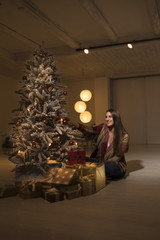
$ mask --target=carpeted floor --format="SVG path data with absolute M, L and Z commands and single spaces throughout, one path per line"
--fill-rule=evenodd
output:
M 49 203 L 41 198 L 24 200 L 18 196 L 8 198 L 0 199 L 0 240 L 7 240 L 58 240 L 101 240 L 105 239 L 112 240 L 160 240 L 160 232 L 159 228 L 160 222 L 160 145 L 152 145 L 148 146 L 140 145 L 136 146 L 131 146 L 129 151 L 126 155 L 128 167 L 128 171 L 125 179 L 109 182 L 105 188 L 93 195 L 79 198 L 71 200 L 67 200 L 55 203 Z M 14 176 L 10 171 L 14 166 L 7 160 L 6 156 L 2 154 L 0 158 L 0 179 L 1 183 L 8 183 L 14 180 Z

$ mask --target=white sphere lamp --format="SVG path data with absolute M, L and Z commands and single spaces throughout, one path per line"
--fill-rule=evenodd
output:
M 74 106 L 75 111 L 79 113 L 81 113 L 85 111 L 87 106 L 86 105 L 83 101 L 77 101 Z
M 83 90 L 82 92 L 81 90 L 80 97 L 83 101 L 89 101 L 92 97 L 92 93 L 88 90 Z
M 87 123 L 90 122 L 92 118 L 92 114 L 88 111 L 85 111 L 81 113 L 80 115 L 80 119 L 83 123 Z

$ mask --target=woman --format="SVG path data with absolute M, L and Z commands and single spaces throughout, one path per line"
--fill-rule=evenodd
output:
M 105 163 L 105 167 L 106 177 L 109 178 L 120 178 L 124 176 L 126 171 L 126 163 L 124 155 L 128 150 L 129 142 L 129 137 L 126 131 L 123 126 L 119 112 L 113 109 L 110 109 L 106 111 L 106 119 L 105 117 L 106 122 L 103 124 L 97 126 L 91 127 L 87 127 L 83 125 L 78 123 L 74 124 L 77 128 L 87 136 L 89 134 L 96 135 L 97 137 L 96 145 L 94 150 L 91 155 L 89 161 L 103 162 Z

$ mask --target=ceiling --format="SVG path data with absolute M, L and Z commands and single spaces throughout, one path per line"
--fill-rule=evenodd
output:
M 61 0 L 0 0 L 0 70 L 2 74 L 6 71 L 6 65 L 8 74 L 14 71 L 22 71 L 25 67 L 25 62 L 30 58 L 34 51 L 44 42 L 45 48 L 54 54 L 57 62 L 58 71 L 63 72 L 63 79 L 71 79 L 105 77 L 114 79 L 156 75 L 160 75 L 160 0 Z M 90 54 L 84 54 L 83 48 L 89 48 Z M 133 43 L 133 48 L 129 49 L 127 46 L 128 41 Z

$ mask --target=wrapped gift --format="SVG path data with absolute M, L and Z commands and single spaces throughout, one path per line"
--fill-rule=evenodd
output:
M 80 184 L 76 185 L 78 186 L 77 189 L 73 190 L 69 190 L 65 192 L 66 198 L 69 200 L 80 197 L 81 195 L 81 188 Z
M 105 187 L 106 185 L 105 167 L 104 163 L 86 163 L 86 166 L 83 167 L 83 176 L 86 176 L 92 174 L 95 176 L 95 187 L 96 191 L 98 191 Z
M 53 188 L 46 190 L 42 192 L 42 197 L 49 202 L 55 202 L 64 200 L 64 194 L 57 189 L 56 188 Z
M 82 196 L 85 196 L 93 194 L 96 192 L 95 183 L 95 176 L 93 175 L 88 176 L 90 175 L 82 177 L 82 180 L 81 178 L 80 182 L 82 189 Z
M 22 184 L 19 186 L 19 191 L 18 189 L 19 195 L 20 197 L 24 199 L 34 198 L 41 197 L 42 193 L 41 189 L 32 189 L 34 190 L 33 192 L 31 188 L 30 190 L 29 184 L 31 183 L 25 181 L 20 183 Z
M 80 164 L 85 165 L 86 162 L 85 157 L 86 153 L 85 155 L 85 150 L 72 150 L 68 151 L 68 165 Z
M 42 188 L 42 184 L 41 180 L 33 179 L 35 180 L 27 181 L 16 181 L 15 184 L 16 188 L 20 190 L 21 189 L 25 187 L 25 188 L 27 187 L 30 191 L 34 192 L 36 191 L 40 191 Z
M 79 176 L 80 177 L 84 176 L 83 175 L 83 165 L 79 164 L 74 164 L 76 165 L 66 165 L 65 168 L 76 169 Z
M 17 194 L 17 190 L 14 184 L 6 184 L 2 186 L 0 186 L 0 198 L 11 197 L 12 196 L 16 196 Z
M 60 187 L 60 191 L 64 193 L 65 197 L 70 200 L 71 199 L 73 199 L 81 196 L 81 186 L 80 184 L 76 184 L 74 185 L 68 185 L 61 188 Z
M 62 167 L 62 163 L 60 162 L 55 161 L 57 160 L 53 160 L 49 159 L 47 163 L 49 166 L 50 167 L 60 167 L 58 168 Z
M 33 192 L 37 191 L 41 191 L 42 187 L 42 183 L 38 181 L 34 180 L 30 182 L 29 181 L 28 186 L 29 190 Z
M 43 182 L 45 182 L 52 185 L 67 185 L 72 184 L 77 182 L 79 176 L 78 173 L 77 169 L 63 168 L 51 168 L 48 172 L 44 177 Z

